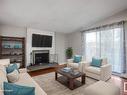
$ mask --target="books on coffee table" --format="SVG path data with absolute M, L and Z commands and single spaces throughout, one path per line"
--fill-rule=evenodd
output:
M 72 75 L 77 75 L 81 72 L 77 71 L 74 71 L 74 70 L 69 73 Z
M 65 72 L 69 72 L 73 69 L 72 68 L 67 67 L 60 69 Z
M 65 68 L 60 69 L 64 72 L 70 73 L 72 75 L 78 75 L 80 72 L 76 70 L 74 70 L 74 69 L 69 67 L 65 67 Z

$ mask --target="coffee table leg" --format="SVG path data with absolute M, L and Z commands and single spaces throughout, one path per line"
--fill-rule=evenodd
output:
M 81 79 L 82 78 L 82 80 L 81 80 L 83 85 L 84 83 L 85 85 L 85 75 L 82 75 Z
M 74 80 L 73 79 L 69 79 L 69 87 L 72 91 L 74 88 Z
M 57 76 L 58 76 L 56 71 L 55 74 L 55 80 L 57 80 Z

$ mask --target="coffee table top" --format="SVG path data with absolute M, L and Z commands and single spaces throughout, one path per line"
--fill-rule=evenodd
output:
M 70 78 L 74 79 L 82 76 L 86 74 L 82 72 L 77 73 L 79 74 L 74 75 L 69 72 L 65 72 L 61 69 L 57 69 L 55 72 L 67 77 Z

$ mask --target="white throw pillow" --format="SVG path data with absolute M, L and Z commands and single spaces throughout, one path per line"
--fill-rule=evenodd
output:
M 19 74 L 18 70 L 14 70 L 14 71 L 8 74 L 7 75 L 8 81 L 12 83 L 16 82 L 16 80 L 17 82 L 19 78 Z

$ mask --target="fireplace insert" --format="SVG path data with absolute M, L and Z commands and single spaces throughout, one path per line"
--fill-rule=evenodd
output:
M 33 51 L 33 64 L 36 65 L 40 65 L 49 63 L 49 50 L 36 50 L 38 51 Z

